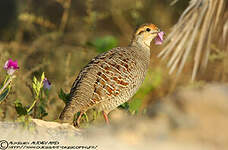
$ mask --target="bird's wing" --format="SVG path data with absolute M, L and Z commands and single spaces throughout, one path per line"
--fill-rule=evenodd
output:
M 128 85 L 130 81 L 129 72 L 132 67 L 130 64 L 134 65 L 129 58 L 132 54 L 125 48 L 114 48 L 104 53 L 99 55 L 93 59 L 92 59 L 90 63 L 84 67 L 73 84 L 71 89 L 70 96 L 71 98 L 68 107 L 73 107 L 78 109 L 76 110 L 85 110 L 94 106 L 94 105 L 111 98 L 117 96 L 120 91 L 124 89 Z

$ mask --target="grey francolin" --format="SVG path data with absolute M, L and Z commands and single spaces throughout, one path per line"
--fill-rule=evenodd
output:
M 125 47 L 120 47 L 114 48 L 106 52 L 99 55 L 93 59 L 82 69 L 72 86 L 70 93 L 70 100 L 66 105 L 60 116 L 60 120 L 64 122 L 73 122 L 74 117 L 75 113 L 80 112 L 80 114 L 76 121 L 76 125 L 79 125 L 82 114 L 92 107 L 103 113 L 106 123 L 110 123 L 109 122 L 107 114 L 115 108 L 129 100 L 137 91 L 144 80 L 146 72 L 147 72 L 150 60 L 150 44 L 152 40 L 155 40 L 155 44 L 161 44 L 163 40 L 163 36 L 164 32 L 161 32 L 155 25 L 151 24 L 144 24 L 137 28 L 133 36 L 133 38 L 129 46 Z

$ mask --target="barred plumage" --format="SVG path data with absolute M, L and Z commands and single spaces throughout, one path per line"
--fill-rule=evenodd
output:
M 60 119 L 66 122 L 72 122 L 74 114 L 77 112 L 81 112 L 82 113 L 91 108 L 95 107 L 99 111 L 103 111 L 105 115 L 118 106 L 127 101 L 134 95 L 142 83 L 149 65 L 150 59 L 150 49 L 146 42 L 151 42 L 156 36 L 157 38 L 158 28 L 151 24 L 147 24 L 142 26 L 137 30 L 133 40 L 130 46 L 126 47 L 120 47 L 114 48 L 92 59 L 90 63 L 82 69 L 72 86 L 70 94 L 70 101 L 65 107 L 63 111 L 60 116 Z M 80 117 L 77 122 L 79 124 Z

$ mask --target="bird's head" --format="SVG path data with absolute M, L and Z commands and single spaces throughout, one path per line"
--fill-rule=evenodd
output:
M 153 41 L 154 40 L 156 45 L 158 45 L 162 44 L 163 40 L 163 38 L 164 32 L 162 31 L 157 27 L 153 24 L 144 24 L 140 26 L 136 29 L 136 30 L 134 34 L 133 38 L 131 42 L 131 45 L 135 46 L 139 46 L 145 48 L 149 48 L 150 46 L 151 41 Z

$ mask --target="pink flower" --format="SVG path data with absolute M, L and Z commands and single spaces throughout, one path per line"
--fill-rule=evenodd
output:
M 14 62 L 12 59 L 10 59 L 7 61 L 6 62 L 4 66 L 4 69 L 8 71 L 6 72 L 10 75 L 14 75 L 13 74 L 17 69 L 19 69 L 18 64 L 16 60 Z
M 162 44 L 164 39 L 163 40 L 164 32 L 162 30 L 161 33 L 160 31 L 155 39 L 155 45 L 161 45 Z
M 51 85 L 50 81 L 46 78 L 44 78 L 43 83 L 43 88 L 46 89 L 50 90 L 51 86 Z

